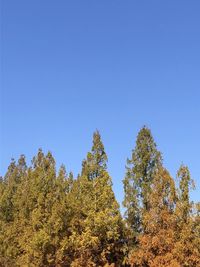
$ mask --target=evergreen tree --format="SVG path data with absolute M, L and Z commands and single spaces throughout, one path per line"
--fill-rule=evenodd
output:
M 93 136 L 93 142 L 92 151 L 87 154 L 87 159 L 83 161 L 82 175 L 79 180 L 79 197 L 83 199 L 81 200 L 85 218 L 82 222 L 82 231 L 75 240 L 78 240 L 75 255 L 77 252 L 78 256 L 72 266 L 104 266 L 104 264 L 116 261 L 120 262 L 122 259 L 122 254 L 120 245 L 122 233 L 122 222 L 117 201 L 116 200 L 113 192 L 111 179 L 106 170 L 107 168 L 107 156 L 104 150 L 104 147 L 99 132 L 96 131 Z
M 162 159 L 149 129 L 143 126 L 138 135 L 135 148 L 132 152 L 132 158 L 128 160 L 126 175 L 124 181 L 126 218 L 125 224 L 121 217 L 118 204 L 112 189 L 112 180 L 107 171 L 107 156 L 99 132 L 95 132 L 93 136 L 93 145 L 82 165 L 82 172 L 75 180 L 72 173 L 67 174 L 64 164 L 57 172 L 55 159 L 50 152 L 46 154 L 40 149 L 28 167 L 23 154 L 17 161 L 12 160 L 4 177 L 0 179 L 0 266 L 5 267 L 36 267 L 52 267 L 56 266 L 63 267 L 112 267 L 130 266 L 137 267 L 200 267 L 200 207 L 199 203 L 194 204 L 190 199 L 190 189 L 194 186 L 188 168 L 182 164 L 177 174 L 179 181 L 177 190 L 173 179 L 168 172 L 162 165 Z
M 145 231 L 141 233 L 138 237 L 138 246 L 132 250 L 129 261 L 132 267 L 138 267 L 136 266 L 144 267 L 181 267 L 181 266 L 173 253 L 175 246 L 176 235 L 175 230 L 175 226 L 174 209 L 176 196 L 175 193 L 175 188 L 174 181 L 166 170 L 161 166 L 154 176 L 151 187 L 151 192 L 149 195 L 149 199 L 150 208 L 144 212 L 143 217 L 143 223 Z
M 191 178 L 189 170 L 187 166 L 181 165 L 179 169 L 177 174 L 179 181 L 178 199 L 177 206 L 177 210 L 179 214 L 179 217 L 182 223 L 187 223 L 187 221 L 190 217 L 191 214 L 192 204 L 190 201 L 189 197 L 189 193 L 190 187 L 194 187 L 194 184 Z
M 132 153 L 132 158 L 127 160 L 126 173 L 125 177 L 123 181 L 124 185 L 124 189 L 125 195 L 123 204 L 126 209 L 125 215 L 126 219 L 127 227 L 129 238 L 129 243 L 134 242 L 135 238 L 142 228 L 142 214 L 150 208 L 150 204 L 148 200 L 151 190 L 151 186 L 153 177 L 158 169 L 162 164 L 162 160 L 160 152 L 158 151 L 150 130 L 146 127 L 143 127 L 138 134 L 136 142 L 136 146 Z
M 63 259 L 62 250 L 62 242 L 69 235 L 68 226 L 72 216 L 67 197 L 73 182 L 71 177 L 69 178 L 66 174 L 65 168 L 62 165 L 57 178 L 56 176 L 55 161 L 51 153 L 49 151 L 46 156 L 40 149 L 38 153 L 32 162 L 33 166 L 24 173 L 21 172 L 23 169 L 20 163 L 19 169 L 21 174 L 21 182 L 16 191 L 14 198 L 15 215 L 14 222 L 12 226 L 13 234 L 19 253 L 15 257 L 15 262 L 16 266 L 66 266 Z
M 89 180 L 92 180 L 100 176 L 101 172 L 106 170 L 107 168 L 107 156 L 105 152 L 103 143 L 102 143 L 100 134 L 98 130 L 93 134 L 93 145 L 91 151 L 92 152 L 88 152 L 87 157 L 87 159 L 83 161 L 82 166 L 82 175 L 83 175 L 87 176 Z
M 191 178 L 189 170 L 187 166 L 181 165 L 178 171 L 179 184 L 177 201 L 175 213 L 176 217 L 176 245 L 174 250 L 174 254 L 175 254 L 181 266 L 185 267 L 190 266 L 196 267 L 200 265 L 200 236 L 198 233 L 198 228 L 195 223 L 196 222 L 196 218 L 193 212 L 194 208 L 193 204 L 190 200 L 190 188 L 194 188 L 194 183 Z
M 19 244 L 20 228 L 19 229 L 20 224 L 18 218 L 20 213 L 23 206 L 20 206 L 19 200 L 17 197 L 17 193 L 20 187 L 27 170 L 24 154 L 19 159 L 17 164 L 13 159 L 9 165 L 8 170 L 4 178 L 1 183 L 0 208 L 0 266 L 16 266 L 16 259 L 21 252 Z

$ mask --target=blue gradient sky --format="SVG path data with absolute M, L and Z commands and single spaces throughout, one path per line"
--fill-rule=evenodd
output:
M 103 0 L 99 1 L 33 0 L 1 0 L 2 20 L 1 50 L 2 54 L 1 83 L 1 106 L 0 173 L 4 175 L 11 158 L 18 158 L 23 152 L 27 157 L 28 162 L 36 154 L 39 147 L 51 151 L 56 158 L 58 166 L 63 163 L 76 174 L 80 171 L 82 160 L 91 147 L 92 133 L 96 128 L 100 130 L 109 159 L 109 171 L 113 179 L 115 193 L 120 203 L 123 198 L 122 180 L 124 175 L 126 158 L 130 156 L 138 131 L 144 124 L 151 128 L 159 149 L 163 152 L 164 163 L 174 177 L 181 163 L 187 164 L 197 184 L 197 190 L 192 195 L 193 200 L 200 201 L 200 55 L 200 1 L 153 1 L 135 1 Z

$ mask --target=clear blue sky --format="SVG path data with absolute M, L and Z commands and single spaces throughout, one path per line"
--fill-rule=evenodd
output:
M 162 151 L 165 165 L 174 177 L 181 162 L 188 165 L 197 184 L 197 191 L 191 195 L 194 200 L 200 200 L 200 37 L 200 1 L 147 1 L 93 0 L 89 1 L 43 0 L 1 0 L 1 21 L 2 27 L 1 42 L 1 114 L 0 173 L 4 175 L 11 158 L 18 158 L 23 152 L 27 157 L 28 162 L 36 154 L 39 147 L 52 151 L 59 165 L 64 162 L 68 171 L 72 170 L 76 174 L 80 171 L 82 160 L 91 147 L 93 130 L 99 128 L 109 159 L 109 171 L 113 179 L 115 193 L 120 203 L 123 198 L 122 180 L 124 175 L 126 158 L 130 156 L 138 131 L 144 124 L 150 127 L 160 150 Z

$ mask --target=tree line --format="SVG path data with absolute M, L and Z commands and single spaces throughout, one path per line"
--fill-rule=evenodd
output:
M 46 154 L 40 149 L 28 167 L 23 154 L 16 162 L 12 160 L 4 177 L 0 178 L 0 266 L 5 267 L 35 267 L 52 266 L 67 267 L 127 266 L 134 267 L 200 267 L 200 204 L 191 202 L 190 197 L 190 190 L 195 187 L 187 166 L 181 165 L 177 173 L 178 178 L 174 179 L 163 165 L 163 160 L 149 128 L 143 127 L 139 132 L 131 156 L 127 161 L 125 175 L 123 180 L 124 190 L 124 199 L 123 203 L 125 214 L 121 214 L 119 205 L 112 189 L 112 180 L 107 170 L 107 156 L 99 132 L 94 132 L 92 148 L 83 161 L 81 173 L 75 178 L 71 172 L 67 173 L 64 164 L 57 171 L 55 159 L 50 152 Z

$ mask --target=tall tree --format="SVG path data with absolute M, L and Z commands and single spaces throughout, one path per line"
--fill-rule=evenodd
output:
M 175 228 L 174 209 L 176 196 L 175 193 L 175 188 L 174 181 L 167 171 L 161 166 L 158 171 L 154 176 L 151 187 L 151 192 L 149 195 L 149 200 L 150 208 L 144 212 L 143 217 L 143 223 L 145 230 L 138 237 L 138 247 L 133 249 L 130 255 L 130 261 L 131 266 L 136 267 L 163 267 L 167 266 L 172 267 L 181 267 L 181 266 L 176 258 L 173 254 L 173 250 L 175 247 Z
M 82 167 L 82 175 L 83 175 L 87 176 L 89 180 L 92 180 L 100 176 L 102 171 L 105 171 L 107 168 L 107 156 L 105 152 L 103 143 L 102 143 L 100 134 L 98 130 L 93 134 L 93 145 L 91 151 L 92 152 L 88 152 L 86 160 L 83 160 Z
M 20 233 L 18 226 L 19 226 L 17 218 L 18 218 L 20 211 L 23 207 L 19 205 L 17 194 L 22 182 L 23 182 L 23 178 L 26 173 L 26 166 L 25 157 L 22 155 L 17 163 L 13 159 L 9 165 L 8 170 L 4 178 L 1 182 L 0 207 L 0 266 L 15 266 L 16 262 L 16 259 L 21 252 L 19 246 L 19 242 L 18 240 Z
M 194 189 L 194 183 L 191 177 L 190 172 L 187 166 L 181 165 L 179 169 L 177 174 L 179 181 L 178 195 L 177 200 L 175 213 L 176 217 L 176 245 L 174 250 L 174 254 L 175 254 L 181 266 L 185 267 L 190 266 L 196 267 L 200 265 L 200 237 L 198 229 L 196 222 L 197 216 L 195 218 L 194 210 L 195 208 L 193 204 L 190 200 L 190 189 Z
M 101 137 L 98 131 L 96 131 L 93 136 L 93 143 L 92 150 L 87 155 L 87 159 L 83 161 L 82 175 L 79 177 L 77 189 L 79 192 L 74 195 L 78 195 L 82 204 L 81 206 L 82 212 L 79 212 L 79 215 L 82 214 L 82 219 L 78 226 L 81 227 L 81 231 L 75 231 L 73 237 L 76 241 L 76 246 L 74 254 L 77 255 L 74 260 L 71 266 L 103 266 L 107 263 L 111 263 L 115 261 L 122 261 L 121 241 L 122 233 L 122 219 L 119 210 L 119 206 L 115 198 L 112 188 L 112 182 L 107 170 L 107 156 L 105 152 Z
M 194 183 L 192 179 L 191 178 L 189 170 L 187 166 L 181 165 L 178 171 L 177 176 L 179 180 L 178 196 L 177 207 L 177 212 L 179 213 L 179 217 L 182 223 L 187 223 L 187 221 L 190 217 L 192 209 L 192 203 L 190 202 L 190 198 L 189 194 L 190 188 L 192 188 L 194 187 Z
M 15 215 L 15 231 L 20 233 L 16 239 L 20 250 L 18 257 L 16 257 L 16 264 L 19 266 L 65 266 L 62 255 L 62 241 L 70 234 L 68 228 L 71 217 L 71 211 L 67 199 L 67 195 L 70 190 L 73 180 L 66 175 L 65 169 L 62 165 L 57 178 L 56 175 L 55 161 L 50 151 L 45 156 L 41 149 L 39 150 L 37 156 L 33 159 L 31 168 L 29 168 L 26 176 L 22 177 L 22 182 L 17 191 L 15 199 L 16 199 L 15 206 L 20 211 L 16 217 Z
M 151 186 L 153 177 L 158 169 L 162 164 L 161 153 L 157 149 L 157 147 L 153 138 L 151 132 L 147 127 L 144 127 L 139 131 L 136 142 L 136 146 L 132 153 L 131 159 L 127 159 L 126 173 L 125 177 L 123 181 L 124 185 L 124 189 L 125 195 L 123 204 L 126 209 L 125 214 L 129 235 L 129 239 L 133 241 L 138 232 L 140 232 L 142 228 L 142 221 L 141 217 L 143 213 L 150 208 L 150 204 L 148 200 L 151 190 Z
M 57 172 L 55 159 L 50 152 L 46 154 L 40 149 L 29 167 L 23 154 L 16 163 L 13 159 L 4 178 L 0 178 L 0 266 L 5 267 L 25 266 L 52 267 L 56 266 L 63 267 L 75 267 L 120 266 L 147 267 L 200 267 L 200 203 L 194 204 L 190 199 L 190 190 L 194 186 L 187 166 L 181 165 L 178 174 L 178 186 L 176 190 L 174 180 L 163 166 L 161 157 L 149 129 L 143 126 L 138 135 L 135 148 L 132 152 L 132 157 L 127 162 L 127 169 L 124 184 L 125 195 L 124 204 L 126 211 L 126 220 L 122 220 L 119 209 L 112 187 L 112 180 L 107 170 L 107 157 L 101 137 L 98 131 L 94 132 L 92 149 L 88 154 L 82 165 L 82 172 L 75 180 L 72 173 L 67 174 L 63 164 Z

